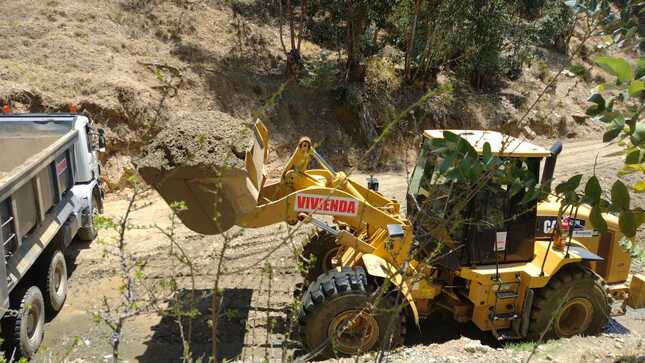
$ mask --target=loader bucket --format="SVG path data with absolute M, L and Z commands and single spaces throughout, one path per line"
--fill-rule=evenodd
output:
M 265 182 L 264 164 L 268 156 L 268 130 L 259 120 L 255 126 L 255 140 L 250 149 L 245 152 L 244 169 L 228 166 L 183 165 L 167 170 L 145 167 L 139 169 L 140 175 L 157 190 L 169 205 L 179 202 L 183 204 L 183 208 L 176 209 L 176 214 L 184 224 L 193 231 L 203 234 L 218 234 L 226 231 L 236 224 L 239 217 L 250 212 L 257 206 L 259 193 Z

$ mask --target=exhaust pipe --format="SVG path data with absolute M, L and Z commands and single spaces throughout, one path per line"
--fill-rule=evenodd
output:
M 557 157 L 561 152 L 563 148 L 562 144 L 560 140 L 556 140 L 549 150 L 551 154 L 550 156 L 546 158 L 542 175 L 541 182 L 542 185 L 546 185 L 546 183 L 550 183 L 553 178 Z

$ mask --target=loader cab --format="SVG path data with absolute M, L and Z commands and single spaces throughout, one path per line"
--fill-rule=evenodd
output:
M 526 198 L 529 188 L 524 190 L 510 183 L 502 184 L 491 181 L 474 188 L 472 184 L 456 182 L 440 173 L 441 165 L 445 162 L 432 140 L 442 139 L 444 135 L 442 130 L 429 130 L 424 133 L 424 139 L 419 152 L 414 170 L 410 178 L 407 194 L 407 216 L 414 224 L 417 248 L 420 256 L 435 260 L 437 256 L 443 256 L 435 263 L 451 269 L 468 266 L 529 261 L 533 258 L 537 207 L 537 199 Z M 485 143 L 489 143 L 493 155 L 498 157 L 502 168 L 512 167 L 523 170 L 522 180 L 530 185 L 537 185 L 540 175 L 540 163 L 546 156 L 551 156 L 551 152 L 543 148 L 509 136 L 490 131 L 448 130 L 467 141 L 481 157 Z

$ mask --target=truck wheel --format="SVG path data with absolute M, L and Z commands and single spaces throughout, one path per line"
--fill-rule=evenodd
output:
M 13 308 L 19 311 L 17 317 L 7 317 L 3 319 L 3 331 L 7 331 L 7 340 L 10 345 L 17 348 L 19 356 L 30 358 L 36 353 L 42 341 L 44 330 L 45 307 L 42 293 L 39 288 L 35 286 L 31 286 L 21 295 L 16 297 L 15 304 Z
M 333 266 L 331 262 L 332 258 L 336 255 L 340 246 L 336 243 L 335 238 L 336 237 L 327 232 L 324 231 L 316 233 L 304 247 L 302 252 L 303 262 L 307 268 L 306 272 L 303 272 L 303 276 L 306 287 L 310 282 L 315 281 L 318 276 L 330 270 Z M 313 256 L 313 262 L 311 260 Z
M 331 270 L 321 275 L 309 285 L 303 300 L 303 307 L 300 313 L 300 322 L 303 328 L 305 346 L 311 351 L 319 352 L 317 358 L 328 358 L 337 355 L 351 355 L 381 348 L 387 350 L 402 345 L 405 331 L 403 313 L 397 310 L 389 297 L 383 295 L 375 305 L 370 293 L 366 274 L 362 267 L 344 267 L 339 270 Z
M 602 329 L 608 321 L 610 312 L 610 305 L 609 298 L 600 279 L 588 270 L 583 268 L 576 268 L 562 271 L 552 278 L 547 286 L 538 290 L 532 308 L 528 337 L 533 340 L 539 340 L 543 333 L 545 339 L 550 339 L 566 337 L 577 335 L 592 335 L 600 333 Z
M 95 220 L 99 213 L 99 202 L 97 197 L 95 193 L 93 193 L 92 200 L 92 205 L 90 215 L 90 220 L 89 225 L 80 228 L 77 233 L 78 238 L 83 241 L 90 242 L 94 240 L 97 236 L 98 232 L 95 225 Z
M 61 310 L 66 299 L 68 285 L 67 278 L 67 272 L 66 263 L 64 255 L 61 250 L 56 250 L 51 257 L 47 272 L 44 278 L 44 282 L 41 287 L 45 298 L 45 305 L 49 313 L 53 314 Z

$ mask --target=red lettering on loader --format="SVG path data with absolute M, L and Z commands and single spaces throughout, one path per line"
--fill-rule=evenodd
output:
M 295 208 L 296 211 L 306 212 L 316 214 L 324 214 L 336 216 L 356 216 L 358 207 L 358 202 L 355 198 L 331 196 L 325 197 L 314 194 L 299 193 L 296 195 Z

